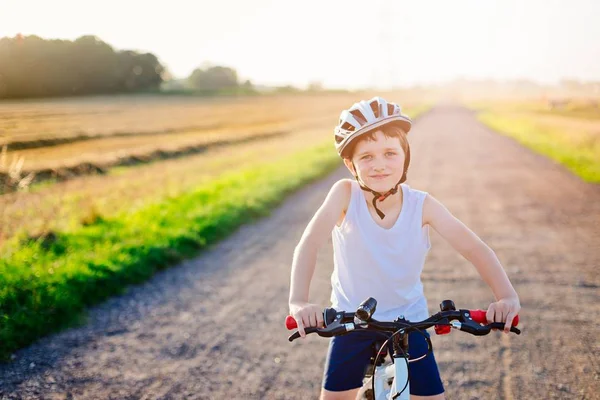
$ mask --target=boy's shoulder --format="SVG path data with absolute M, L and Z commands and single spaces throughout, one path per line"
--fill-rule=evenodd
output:
M 339 180 L 333 184 L 330 193 L 334 196 L 341 201 L 344 206 L 344 210 L 347 209 L 351 197 L 353 180 L 351 179 L 345 178 Z
M 425 190 L 419 189 L 412 186 L 406 183 L 402 183 L 402 184 L 405 188 L 407 191 L 416 192 L 427 193 L 427 191 Z
M 332 190 L 336 190 L 350 191 L 354 180 L 348 178 L 344 178 L 335 182 L 332 186 Z
M 427 197 L 428 193 L 426 190 L 416 189 L 405 183 L 401 184 L 405 187 L 405 191 L 407 192 L 409 196 L 413 196 L 418 199 L 424 199 Z

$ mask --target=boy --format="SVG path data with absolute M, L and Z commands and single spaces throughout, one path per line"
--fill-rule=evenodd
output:
M 378 307 L 372 318 L 391 321 L 403 314 L 408 321 L 428 318 L 427 303 L 420 278 L 425 258 L 430 247 L 428 230 L 430 225 L 477 269 L 483 279 L 491 288 L 497 300 L 488 307 L 487 316 L 488 322 L 504 322 L 506 334 L 520 309 L 519 298 L 494 252 L 476 235 L 428 193 L 413 189 L 404 184 L 410 161 L 410 148 L 406 137 L 411 127 L 411 120 L 401 113 L 400 107 L 379 97 L 367 101 L 361 101 L 341 113 L 339 123 L 335 130 L 336 150 L 356 180 L 344 179 L 334 184 L 324 202 L 309 223 L 294 253 L 289 302 L 290 314 L 295 318 L 301 336 L 305 337 L 304 327 L 323 327 L 322 306 L 308 302 L 309 285 L 314 271 L 317 251 L 331 233 L 334 251 L 334 270 L 332 276 L 332 307 L 345 311 L 355 310 L 361 301 L 371 296 L 377 297 Z M 379 338 L 368 332 L 358 332 L 333 338 L 329 347 L 321 395 L 321 399 L 354 399 L 361 386 L 365 368 L 369 361 L 371 343 Z M 411 399 L 444 399 L 443 388 L 435 358 L 433 352 L 423 359 L 409 365 Z M 417 333 L 409 336 L 409 353 L 424 354 L 425 339 Z

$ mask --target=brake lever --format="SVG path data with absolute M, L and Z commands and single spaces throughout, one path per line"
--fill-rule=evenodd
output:
M 450 323 L 452 327 L 466 332 L 477 336 L 481 336 L 486 335 L 490 333 L 492 329 L 504 330 L 505 323 L 497 322 L 486 325 L 481 325 L 473 321 L 468 320 L 465 322 L 453 321 Z M 521 331 L 515 327 L 511 327 L 510 332 L 516 333 L 517 335 L 521 335 Z
M 334 326 L 330 326 L 326 328 L 320 328 L 310 327 L 305 329 L 305 334 L 316 333 L 322 337 L 329 337 L 338 336 L 349 332 L 355 329 L 354 323 L 347 323 Z M 291 342 L 296 339 L 300 338 L 300 335 L 298 330 L 287 339 Z
M 340 311 L 336 313 L 334 318 L 332 313 L 329 318 L 325 317 L 325 321 L 333 319 L 332 321 L 323 328 L 310 327 L 305 329 L 305 334 L 316 333 L 320 336 L 325 337 L 329 337 L 341 335 L 346 333 L 355 329 L 356 325 L 354 323 L 350 322 L 343 323 L 345 316 L 344 311 Z M 287 339 L 291 342 L 301 337 L 298 330 Z
M 291 342 L 301 337 L 299 331 L 297 331 L 288 337 L 288 340 Z M 314 327 L 310 327 L 305 329 L 305 333 L 307 334 L 314 333 L 318 331 L 318 328 Z

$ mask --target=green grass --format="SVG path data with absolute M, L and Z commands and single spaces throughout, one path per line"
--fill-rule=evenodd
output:
M 16 238 L 3 247 L 0 262 L 0 359 L 7 359 L 12 351 L 27 345 L 43 335 L 71 325 L 79 319 L 84 308 L 122 291 L 127 285 L 144 281 L 157 271 L 195 254 L 201 249 L 228 235 L 243 223 L 266 214 L 290 193 L 308 182 L 324 175 L 340 165 L 340 161 L 330 142 L 313 150 L 300 152 L 283 161 L 262 164 L 249 169 L 227 174 L 199 188 L 156 204 L 151 204 L 131 214 L 124 213 L 108 219 L 100 217 L 91 220 L 87 226 L 74 227 L 71 231 L 57 232 L 35 239 Z
M 577 118 L 593 120 L 600 120 L 600 109 L 593 108 L 575 107 L 570 107 L 568 106 L 564 109 L 554 109 L 554 110 L 546 108 L 539 109 L 534 111 L 542 114 L 553 115 L 558 115 L 573 118 Z
M 496 131 L 511 137 L 527 147 L 560 163 L 587 182 L 600 183 L 600 134 L 587 134 L 573 130 L 568 132 L 563 129 L 553 128 L 536 122 L 534 118 L 523 116 L 507 116 L 499 112 L 487 111 L 478 115 L 479 120 Z

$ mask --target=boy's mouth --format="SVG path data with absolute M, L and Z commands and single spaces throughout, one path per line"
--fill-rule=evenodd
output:
M 385 175 L 387 174 L 380 174 L 378 175 L 372 175 L 371 178 L 376 179 L 383 179 L 389 176 L 389 174 Z

